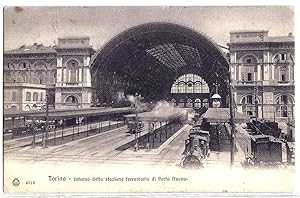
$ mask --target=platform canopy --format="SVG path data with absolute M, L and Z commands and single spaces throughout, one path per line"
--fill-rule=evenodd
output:
M 60 112 L 52 111 L 54 112 L 49 112 L 48 117 L 49 120 L 59 120 L 76 118 L 80 117 L 84 117 L 103 116 L 109 116 L 119 114 L 128 114 L 133 112 L 135 110 L 129 107 L 125 107 L 123 108 L 112 108 L 92 109 L 84 109 L 81 111 L 74 111 L 72 110 Z M 34 114 L 28 115 L 25 117 L 28 119 L 45 119 L 45 113 L 36 113 L 38 114 Z
M 205 121 L 212 123 L 229 123 L 230 121 L 230 109 L 228 108 L 208 108 L 207 110 L 202 116 Z M 234 117 L 235 122 L 239 122 L 240 123 L 245 122 L 249 122 L 250 121 L 250 117 L 242 114 L 236 111 L 234 111 L 235 119 Z

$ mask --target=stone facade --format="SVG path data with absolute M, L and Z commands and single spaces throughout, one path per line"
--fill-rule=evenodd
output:
M 32 46 L 21 46 L 20 48 L 4 52 L 4 69 L 3 67 L 4 75 L 4 109 L 34 110 L 43 108 L 46 100 L 46 90 L 48 90 L 50 102 L 54 107 L 54 98 L 56 78 L 56 51 L 51 47 L 46 47 L 41 44 L 34 43 Z
M 271 120 L 281 120 L 283 121 L 294 117 L 294 97 L 295 93 L 294 88 L 294 54 L 295 56 L 294 38 L 291 34 L 287 36 L 275 37 L 269 37 L 267 31 L 243 31 L 239 32 L 231 32 L 229 45 L 230 51 L 231 72 L 234 90 L 234 98 L 238 111 L 248 115 L 257 116 L 260 118 Z
M 58 47 L 56 48 L 57 54 L 57 76 L 55 96 L 55 109 L 72 108 L 86 108 L 90 107 L 92 103 L 91 98 L 92 100 L 91 77 L 89 63 L 92 55 L 94 51 L 90 46 L 89 37 L 72 37 L 68 38 L 58 38 Z
M 50 108 L 60 109 L 67 108 L 87 108 L 91 106 L 91 81 L 89 65 L 90 59 L 94 51 L 90 46 L 89 37 L 71 37 L 67 38 L 58 38 L 58 46 L 48 47 L 35 43 L 31 46 L 21 46 L 20 48 L 4 52 L 4 109 L 33 110 L 38 110 L 44 108 L 46 103 L 46 94 L 48 97 Z

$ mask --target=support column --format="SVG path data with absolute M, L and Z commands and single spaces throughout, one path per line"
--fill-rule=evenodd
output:
M 242 66 L 240 65 L 238 65 L 238 80 L 241 81 L 242 80 L 242 76 L 241 78 L 242 75 L 241 73 L 242 69 Z
M 80 128 L 80 121 L 79 120 L 80 120 L 78 116 L 78 130 L 77 136 L 79 136 Z
M 89 136 L 88 125 L 88 118 L 86 118 L 87 130 L 87 138 Z
M 166 140 L 167 138 L 167 124 L 168 124 L 166 120 L 165 130 L 166 134 Z
M 64 135 L 63 134 L 64 130 L 65 120 L 63 120 L 62 126 L 63 124 L 62 129 L 62 135 L 61 139 L 63 140 L 64 139 Z
M 162 122 L 160 120 L 160 141 L 161 143 L 162 130 Z
M 72 131 L 72 141 L 74 141 L 74 126 L 73 124 Z
M 269 80 L 274 81 L 275 79 L 275 67 L 272 63 L 271 70 L 271 79 Z
M 259 65 L 257 65 L 257 80 L 260 81 L 261 79 L 261 66 Z
M 55 121 L 54 134 L 54 145 L 56 145 L 56 131 L 57 125 Z

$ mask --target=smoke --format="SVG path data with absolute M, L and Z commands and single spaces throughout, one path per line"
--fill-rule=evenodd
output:
M 118 91 L 117 94 L 117 102 L 126 101 L 126 98 L 123 91 Z
M 195 115 L 195 111 L 193 109 L 189 108 L 183 108 L 175 107 L 174 104 L 166 101 L 159 101 L 155 106 L 151 112 L 155 115 L 163 117 L 166 117 L 177 114 L 181 114 L 182 120 L 183 121 L 191 122 Z
M 182 109 L 174 107 L 174 105 L 173 104 L 166 101 L 159 101 L 155 106 L 152 111 L 153 114 L 158 115 L 162 117 L 166 117 L 172 115 L 182 113 Z
M 192 109 L 185 109 L 183 110 L 186 115 L 187 113 L 187 121 L 190 122 L 192 121 L 196 114 L 196 112 Z
M 156 103 L 154 107 L 152 109 L 152 104 L 148 103 L 144 103 L 142 102 L 143 98 L 141 95 L 136 96 L 132 95 L 127 95 L 125 99 L 131 103 L 131 107 L 136 108 L 137 112 L 150 111 L 156 116 L 163 117 L 168 117 L 174 115 L 181 115 L 182 121 L 184 121 L 191 122 L 195 115 L 195 111 L 191 108 L 181 108 L 174 106 L 174 103 L 168 102 L 163 100 Z
M 126 98 L 130 103 L 135 104 L 136 98 L 135 100 L 136 97 L 132 95 L 128 95 Z
M 126 100 L 130 102 L 131 103 L 131 107 L 136 108 L 136 109 L 138 112 L 149 111 L 151 110 L 150 105 L 150 104 L 142 102 L 143 98 L 144 99 L 141 95 L 135 96 L 131 95 L 127 95 Z

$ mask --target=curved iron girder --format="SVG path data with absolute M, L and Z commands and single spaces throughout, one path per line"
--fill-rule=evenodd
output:
M 93 80 L 97 74 L 98 76 L 98 70 L 104 67 L 116 71 L 121 77 L 124 73 L 124 68 L 128 67 L 136 73 L 131 75 L 133 78 L 143 74 L 147 68 L 142 67 L 146 65 L 153 68 L 145 74 L 155 76 L 153 79 L 149 78 L 149 80 L 163 80 L 165 86 L 170 87 L 172 82 L 181 74 L 189 72 L 192 70 L 197 74 L 203 77 L 207 83 L 211 86 L 215 79 L 221 76 L 223 80 L 228 80 L 228 74 L 223 72 L 224 69 L 229 70 L 229 64 L 223 53 L 215 43 L 204 35 L 193 30 L 180 25 L 168 23 L 149 23 L 134 27 L 123 32 L 115 37 L 110 41 L 101 49 L 98 51 L 91 61 L 92 76 Z M 174 69 L 168 68 L 163 69 L 166 72 L 164 76 L 157 78 L 161 72 L 155 70 L 151 65 L 158 66 L 162 70 L 163 64 L 153 57 L 152 61 L 148 54 L 147 56 L 146 50 L 164 43 L 172 43 L 176 45 L 185 45 L 200 52 L 202 63 Z M 187 62 L 191 63 L 191 62 L 186 55 L 182 55 Z M 178 50 L 178 46 L 174 48 Z M 194 57 L 190 57 L 191 61 Z M 145 60 L 150 61 L 146 63 Z

